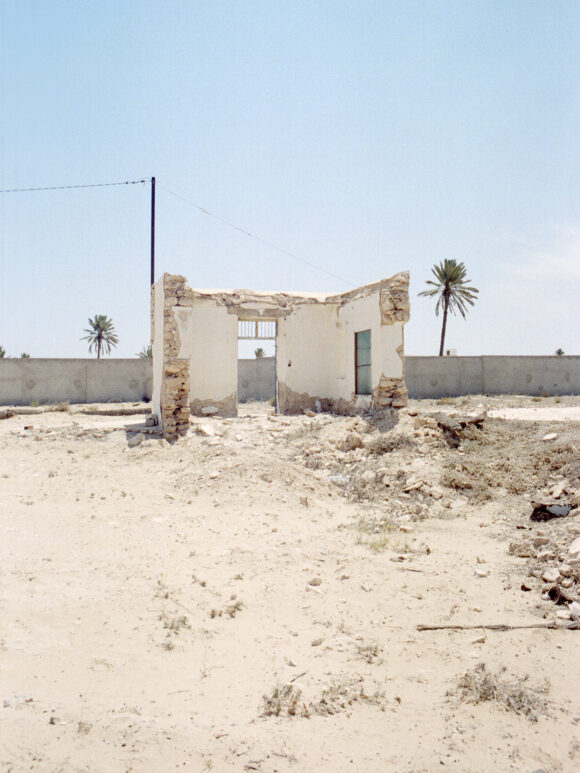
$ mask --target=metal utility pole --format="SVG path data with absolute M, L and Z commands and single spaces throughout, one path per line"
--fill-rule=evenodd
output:
M 151 252 L 150 281 L 152 287 L 155 280 L 155 177 L 151 177 Z

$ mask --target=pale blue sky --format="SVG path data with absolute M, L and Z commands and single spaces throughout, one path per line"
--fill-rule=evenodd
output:
M 406 329 L 407 354 L 437 354 L 440 326 L 431 301 L 417 297 L 434 263 L 449 257 L 464 261 L 481 298 L 466 320 L 451 317 L 446 344 L 462 354 L 552 354 L 557 347 L 578 354 L 580 274 L 580 2 L 573 1 L 438 2 L 346 0 L 204 0 L 92 0 L 0 0 L 0 189 L 157 178 L 157 272 L 182 273 L 196 287 L 342 291 L 350 286 L 226 227 L 166 192 L 165 188 L 359 286 L 405 269 L 411 271 L 411 320 Z M 0 342 L 11 355 L 84 357 L 87 345 L 79 340 L 90 316 L 104 313 L 114 319 L 121 342 L 115 356 L 133 356 L 149 339 L 149 185 L 84 190 L 0 195 Z

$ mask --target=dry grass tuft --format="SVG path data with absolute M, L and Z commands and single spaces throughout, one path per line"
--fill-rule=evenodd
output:
M 275 687 L 270 695 L 263 695 L 263 703 L 262 716 L 309 716 L 306 706 L 303 702 L 301 707 L 299 704 L 302 693 L 300 689 L 290 684 Z
M 270 695 L 263 695 L 262 716 L 298 716 L 307 718 L 315 714 L 322 716 L 329 716 L 348 710 L 354 703 L 364 703 L 377 706 L 384 710 L 386 700 L 383 692 L 378 689 L 371 694 L 366 691 L 362 676 L 355 677 L 348 676 L 335 679 L 323 690 L 319 700 L 306 704 L 302 699 L 302 691 L 291 684 L 275 687 Z
M 498 674 L 493 674 L 489 671 L 484 663 L 479 663 L 475 668 L 467 672 L 459 679 L 458 686 L 460 700 L 471 703 L 479 703 L 492 701 L 501 705 L 507 710 L 526 716 L 531 721 L 537 721 L 538 713 L 546 711 L 546 702 L 543 696 L 550 688 L 547 683 L 540 688 L 535 689 L 525 686 L 528 676 L 511 681 L 500 678 L 505 669 L 501 670 Z
M 415 445 L 412 439 L 404 435 L 394 434 L 381 434 L 373 438 L 366 444 L 366 448 L 371 455 L 381 455 L 392 452 L 396 450 L 411 450 Z
M 380 664 L 384 661 L 381 656 L 383 649 L 376 641 L 368 644 L 362 644 L 357 647 L 357 653 L 360 658 L 370 664 Z
M 320 700 L 314 703 L 309 704 L 310 713 L 326 716 L 348 710 L 354 703 L 361 702 L 383 708 L 385 704 L 385 697 L 383 692 L 378 689 L 371 695 L 366 691 L 362 677 L 343 677 L 332 681 L 330 685 L 323 690 Z

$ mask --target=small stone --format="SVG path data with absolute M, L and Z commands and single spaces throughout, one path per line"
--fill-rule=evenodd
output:
M 139 433 L 130 436 L 127 441 L 128 447 L 131 448 L 135 447 L 143 443 L 145 438 L 144 434 Z
M 567 589 L 571 588 L 574 584 L 574 579 L 573 577 L 569 577 L 564 579 L 560 582 L 560 584 L 563 588 Z
M 478 577 L 483 578 L 488 577 L 490 573 L 488 569 L 475 568 L 475 575 Z
M 539 552 L 537 557 L 539 561 L 546 561 L 551 560 L 555 558 L 555 554 L 553 550 L 546 550 L 546 551 Z
M 556 612 L 556 616 L 561 619 L 568 620 L 570 619 L 570 612 L 567 610 L 559 610 Z
M 562 564 L 559 569 L 560 574 L 564 577 L 568 578 L 572 576 L 574 570 L 573 570 L 572 566 L 571 566 L 567 564 Z
M 555 439 L 559 436 L 558 435 L 557 433 L 549 433 L 542 437 L 543 442 L 544 441 L 550 441 Z
M 215 437 L 215 431 L 211 425 L 207 424 L 199 424 L 197 427 L 197 432 L 203 436 L 208 437 Z
M 372 588 L 368 583 L 364 582 L 362 583 L 361 584 L 361 589 L 362 589 L 366 592 L 371 592 Z
M 430 494 L 434 499 L 438 500 L 442 498 L 444 493 L 442 489 L 438 486 L 433 484 L 430 488 Z
M 409 533 L 413 532 L 413 527 L 408 525 L 401 525 L 399 528 L 400 531 L 404 533 Z
M 548 537 L 544 536 L 536 536 L 533 540 L 533 545 L 536 547 L 540 547 L 548 544 L 550 540 L 549 539 Z
M 423 481 L 412 478 L 410 478 L 402 489 L 403 492 L 407 493 L 416 490 L 420 489 L 423 485 Z
M 542 575 L 542 579 L 544 582 L 551 583 L 557 582 L 560 576 L 560 572 L 556 567 L 546 569 Z
M 552 495 L 555 499 L 559 499 L 562 495 L 569 483 L 565 480 L 556 485 L 552 490 Z
M 215 479 L 219 477 L 220 473 L 219 471 L 214 471 L 210 472 L 208 477 L 211 479 Z
M 577 537 L 571 544 L 568 550 L 568 551 L 570 555 L 575 556 L 580 555 L 580 537 Z
M 322 638 L 317 638 L 312 641 L 311 644 L 312 647 L 320 646 L 322 644 L 323 640 Z
M 569 606 L 569 612 L 571 619 L 576 620 L 580 620 L 580 603 L 573 601 Z
M 217 413 L 219 409 L 215 406 L 206 406 L 201 409 L 202 414 L 207 415 L 212 415 Z
M 320 577 L 314 577 L 307 583 L 311 586 L 319 586 L 323 583 Z
M 286 662 L 287 662 L 288 666 L 292 667 L 296 667 L 296 664 L 292 659 L 288 658 Z
M 349 433 L 344 439 L 337 444 L 338 450 L 346 452 L 359 448 L 363 448 L 363 441 L 361 436 L 357 433 Z

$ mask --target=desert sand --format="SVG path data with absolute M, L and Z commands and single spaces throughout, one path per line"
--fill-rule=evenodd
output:
M 0 760 L 3 771 L 228 771 L 362 773 L 385 771 L 577 771 L 580 767 L 580 630 L 573 630 L 568 604 L 556 605 L 545 594 L 556 583 L 571 599 L 578 599 L 580 558 L 572 543 L 580 536 L 579 512 L 541 524 L 530 521 L 533 502 L 580 502 L 580 398 L 469 397 L 442 401 L 410 401 L 409 408 L 381 421 L 325 415 L 275 417 L 267 404 L 241 405 L 239 419 L 192 419 L 190 434 L 171 445 L 144 427 L 145 415 L 89 415 L 85 405 L 19 413 L 0 421 Z M 433 416 L 440 412 L 459 418 L 488 412 L 479 425 L 468 422 L 453 438 Z M 418 630 L 419 625 L 475 626 L 462 630 Z M 146 406 L 108 406 L 99 408 L 144 411 Z M 547 570 L 556 570 L 556 580 L 542 580 Z M 539 627 L 492 630 L 494 625 Z

